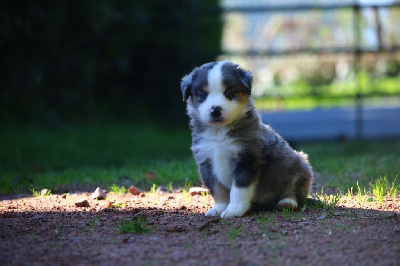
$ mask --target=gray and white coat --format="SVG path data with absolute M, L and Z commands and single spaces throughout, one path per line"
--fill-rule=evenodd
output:
M 268 210 L 288 207 L 295 209 L 306 202 L 313 176 L 312 168 L 308 161 L 306 153 L 294 151 L 285 140 L 270 127 L 261 123 L 260 115 L 255 108 L 251 96 L 252 77 L 251 73 L 230 62 L 211 62 L 196 68 L 182 79 L 181 86 L 183 98 L 187 103 L 187 112 L 190 118 L 190 124 L 192 131 L 192 151 L 197 164 L 202 181 L 209 189 L 215 202 L 215 206 L 206 212 L 206 216 L 219 216 L 223 218 L 230 218 L 236 216 L 241 216 L 251 210 Z

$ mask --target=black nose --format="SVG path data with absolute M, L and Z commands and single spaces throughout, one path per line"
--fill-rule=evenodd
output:
M 221 107 L 217 106 L 213 106 L 211 109 L 211 116 L 217 118 L 215 117 L 219 117 L 221 114 Z

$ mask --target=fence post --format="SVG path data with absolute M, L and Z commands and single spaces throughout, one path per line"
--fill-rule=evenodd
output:
M 382 27 L 380 19 L 379 9 L 378 6 L 374 6 L 373 9 L 374 16 L 375 20 L 376 27 L 376 31 L 378 42 L 378 50 L 379 52 L 383 50 L 383 44 L 382 31 Z
M 361 34 L 360 25 L 361 17 L 361 13 L 360 15 L 361 8 L 359 4 L 353 4 L 353 12 L 354 42 L 354 69 L 356 80 L 355 104 L 355 136 L 358 140 L 363 138 L 363 100 L 362 89 L 359 74 L 361 57 L 362 55 L 361 42 L 360 44 Z

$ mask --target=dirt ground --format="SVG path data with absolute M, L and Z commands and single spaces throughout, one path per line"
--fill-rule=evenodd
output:
M 210 196 L 199 195 L 193 196 L 186 193 L 146 193 L 144 197 L 127 194 L 118 196 L 110 193 L 105 200 L 91 200 L 91 193 L 76 193 L 34 197 L 30 195 L 19 195 L 0 198 L 0 265 L 132 265 L 400 265 L 400 207 L 399 200 L 388 199 L 383 203 L 365 201 L 360 204 L 354 197 L 343 200 L 336 207 L 315 209 L 306 208 L 294 213 L 286 212 L 268 212 L 248 215 L 244 217 L 225 220 L 217 220 L 203 216 L 207 209 L 211 207 L 213 202 Z M 139 217 L 145 221 L 141 224 L 152 231 L 140 234 L 119 232 L 120 225 L 129 221 L 138 221 Z M 87 199 L 90 207 L 76 207 L 75 202 L 81 199 Z

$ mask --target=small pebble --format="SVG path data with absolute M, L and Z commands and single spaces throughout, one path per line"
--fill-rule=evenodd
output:
M 191 196 L 200 195 L 202 195 L 203 192 L 203 194 L 205 193 L 209 193 L 209 190 L 201 187 L 193 187 L 189 189 L 189 192 Z
M 140 195 L 141 193 L 141 191 L 137 188 L 138 187 L 132 186 L 129 188 L 129 192 L 133 195 Z
M 105 199 L 106 195 L 106 193 L 99 187 L 97 187 L 95 191 L 92 194 L 91 199 L 93 200 L 95 199 L 100 200 Z
M 159 186 L 156 190 L 156 192 L 160 194 L 167 193 L 168 193 L 168 189 L 162 186 Z
M 40 196 L 44 196 L 48 195 L 48 194 L 50 190 L 48 189 L 42 189 L 40 193 L 42 195 Z
M 89 202 L 86 200 L 78 200 L 80 201 L 76 201 L 75 204 L 76 207 L 90 207 Z

